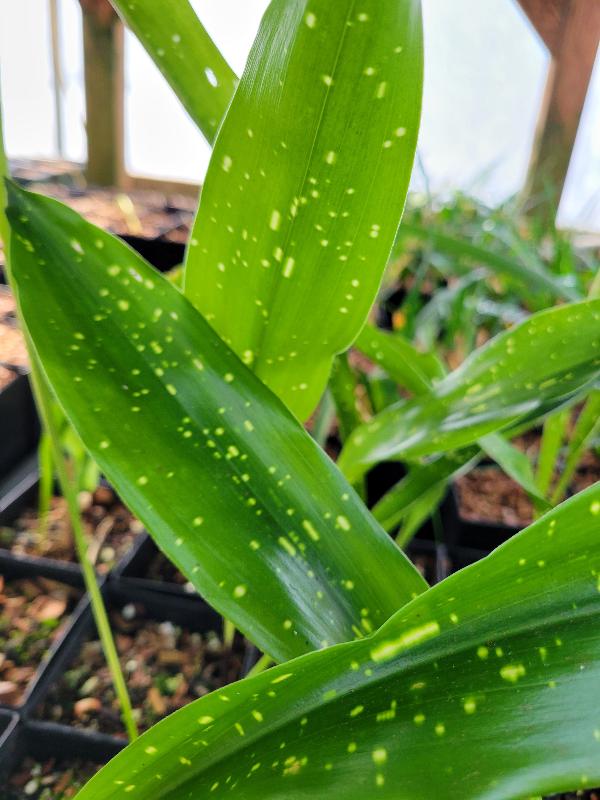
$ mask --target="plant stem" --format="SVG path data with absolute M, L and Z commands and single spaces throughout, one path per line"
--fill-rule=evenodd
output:
M 276 662 L 269 655 L 262 655 L 260 659 L 256 663 L 248 672 L 246 676 L 248 678 L 253 677 L 261 673 Z
M 87 556 L 87 542 L 81 519 L 75 485 L 68 473 L 66 460 L 62 452 L 59 432 L 53 419 L 52 410 L 52 397 L 28 337 L 27 336 L 31 361 L 31 375 L 33 388 L 45 431 L 50 440 L 55 467 L 63 495 L 66 499 L 77 555 L 82 568 L 85 585 L 90 598 L 93 614 L 104 652 L 112 677 L 116 693 L 120 703 L 122 719 L 130 739 L 134 740 L 138 734 L 131 704 L 104 602 L 93 566 Z
M 223 617 L 223 640 L 224 644 L 227 648 L 231 649 L 233 646 L 236 630 L 235 625 Z
M 53 487 L 54 470 L 53 466 L 52 445 L 48 434 L 43 430 L 38 447 L 39 480 L 38 497 L 38 519 L 39 517 L 38 530 L 41 537 L 45 536 L 47 530 L 48 516 L 50 509 Z
M 131 704 L 104 602 L 94 569 L 87 557 L 87 543 L 80 515 L 76 489 L 68 474 L 67 463 L 61 447 L 60 434 L 54 422 L 51 391 L 42 372 L 40 364 L 24 321 L 20 318 L 21 324 L 30 360 L 32 386 L 45 434 L 50 441 L 52 456 L 63 494 L 66 500 L 76 549 L 97 628 L 121 708 L 122 718 L 130 740 L 134 740 L 138 734 Z M 6 193 L 4 178 L 8 176 L 8 167 L 3 138 L 1 101 L 0 97 L 0 234 L 4 248 L 6 278 L 12 287 L 10 263 L 10 228 L 6 214 Z M 18 293 L 14 292 L 16 301 L 18 307 Z

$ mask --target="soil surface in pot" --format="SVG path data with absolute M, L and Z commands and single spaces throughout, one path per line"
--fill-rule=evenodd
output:
M 237 637 L 232 650 L 226 647 L 216 632 L 199 633 L 167 621 L 159 622 L 146 616 L 143 606 L 129 604 L 118 610 L 111 610 L 111 623 L 139 728 L 145 730 L 165 716 L 192 701 L 241 677 L 245 649 L 243 639 Z M 85 642 L 78 657 L 70 664 L 36 712 L 37 716 L 44 719 L 124 737 L 124 731 L 110 676 L 99 640 L 92 639 Z
M 151 238 L 162 236 L 167 240 L 185 242 L 194 218 L 197 201 L 194 191 L 188 195 L 180 193 L 167 193 L 156 190 L 135 190 L 124 193 L 119 190 L 107 188 L 70 186 L 63 183 L 42 183 L 31 185 L 31 189 L 64 202 L 92 223 L 120 235 L 133 235 Z
M 39 762 L 27 757 L 12 774 L 9 779 L 5 794 L 1 795 L 3 800 L 67 800 L 73 797 L 98 770 L 100 766 L 91 762 L 79 760 L 59 760 L 52 758 Z
M 14 323 L 16 316 L 16 303 L 13 295 L 10 289 L 6 286 L 0 285 L 0 323 Z
M 29 684 L 35 675 L 41 661 L 64 628 L 70 613 L 81 596 L 80 590 L 41 577 L 12 579 L 6 579 L 0 574 L 0 702 L 11 706 L 20 703 Z
M 534 518 L 533 504 L 521 486 L 495 466 L 480 466 L 456 480 L 454 484 L 456 488 L 460 515 L 462 519 L 469 521 L 501 524 L 520 529 L 530 524 Z M 577 469 L 570 487 L 571 495 L 582 491 L 600 479 L 600 459 L 589 450 L 583 457 Z
M 27 352 L 23 336 L 14 324 L 5 322 L 0 322 L 0 361 L 12 366 L 26 368 L 29 363 Z
M 17 373 L 13 371 L 2 366 L 0 366 L 0 391 L 11 383 L 17 377 Z
M 129 551 L 135 539 L 143 530 L 143 526 L 123 505 L 109 487 L 99 486 L 93 494 L 84 492 L 80 494 L 80 502 L 85 528 L 90 541 L 89 554 L 100 573 L 106 573 Z M 9 550 L 16 555 L 38 556 L 76 563 L 77 558 L 73 541 L 66 501 L 61 497 L 53 497 L 45 527 L 41 526 L 37 510 L 25 511 L 11 527 L 0 528 L 0 546 Z

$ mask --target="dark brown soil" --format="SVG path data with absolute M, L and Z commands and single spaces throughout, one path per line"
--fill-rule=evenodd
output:
M 147 618 L 142 606 L 130 604 L 111 613 L 111 624 L 140 730 L 144 730 L 168 714 L 194 700 L 241 677 L 244 647 L 242 641 L 237 639 L 233 651 L 227 650 L 216 633 L 201 634 L 168 622 L 158 622 Z M 98 639 L 85 642 L 80 654 L 51 690 L 37 713 L 41 718 L 119 736 L 125 736 L 110 675 Z
M 460 515 L 464 520 L 497 523 L 519 528 L 524 527 L 533 521 L 533 506 L 527 495 L 521 487 L 498 468 L 493 466 L 475 468 L 469 473 L 455 480 L 458 498 Z
M 0 285 L 0 322 L 5 323 L 11 323 L 15 321 L 16 308 L 16 304 L 11 291 L 7 286 Z
M 97 771 L 100 767 L 94 763 L 77 760 L 72 761 L 51 759 L 39 763 L 30 758 L 26 758 L 16 771 L 10 776 L 6 790 L 7 794 L 2 794 L 3 800 L 67 800 L 73 797 Z
M 16 378 L 17 374 L 13 371 L 0 366 L 0 391 L 11 383 Z
M 81 596 L 79 590 L 40 577 L 14 580 L 5 580 L 0 574 L 0 702 L 15 706 L 20 702 L 41 661 L 54 641 L 63 630 L 69 614 Z
M 5 322 L 0 322 L 0 362 L 10 365 L 24 368 L 28 366 L 28 356 L 24 340 L 22 334 L 13 324 L 9 324 Z
M 193 221 L 197 200 L 194 194 L 167 193 L 151 190 L 138 190 L 125 192 L 113 189 L 104 189 L 93 187 L 81 188 L 58 183 L 32 184 L 31 189 L 64 202 L 92 223 L 119 235 L 132 235 L 154 238 L 160 236 L 172 241 L 185 242 Z
M 502 472 L 499 468 L 494 466 L 487 467 L 481 466 L 455 481 L 460 515 L 464 520 L 502 524 L 517 528 L 523 528 L 534 520 L 533 505 L 526 493 L 517 483 Z M 574 476 L 570 489 L 570 494 L 576 494 L 600 480 L 600 460 L 593 452 L 589 451 L 584 455 Z M 533 438 L 526 442 L 525 446 L 530 452 L 536 448 Z
M 80 498 L 84 524 L 90 542 L 89 555 L 100 573 L 106 573 L 128 552 L 137 536 L 144 528 L 117 499 L 113 491 L 106 487 L 99 487 L 94 494 L 81 493 Z M 77 558 L 72 537 L 66 501 L 61 497 L 54 497 L 45 528 L 41 528 L 37 510 L 26 511 L 11 528 L 0 528 L 0 545 L 17 555 L 39 556 L 76 563 Z

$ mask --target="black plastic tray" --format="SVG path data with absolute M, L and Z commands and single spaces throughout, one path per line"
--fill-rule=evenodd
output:
M 40 428 L 28 376 L 22 373 L 17 372 L 16 378 L 0 392 L 0 481 L 29 454 L 34 450 L 39 439 Z

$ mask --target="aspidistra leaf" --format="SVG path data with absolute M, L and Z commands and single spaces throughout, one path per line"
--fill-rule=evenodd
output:
M 519 325 L 495 338 L 467 358 L 460 367 L 436 384 L 430 393 L 389 407 L 366 424 L 355 430 L 346 443 L 339 460 L 340 467 L 353 482 L 372 464 L 390 458 L 415 459 L 419 457 L 458 449 L 473 443 L 484 435 L 509 426 L 517 421 L 535 420 L 593 385 L 600 376 L 600 300 L 591 300 L 538 312 Z
M 237 78 L 198 18 L 188 0 L 169 0 L 168 5 L 162 0 L 111 0 L 112 4 L 128 27 L 134 32 L 207 140 L 212 143 L 232 98 L 237 84 Z
M 9 213 L 13 230 L 12 267 L 22 313 L 47 376 L 65 412 L 99 466 L 134 513 L 140 517 L 162 549 L 206 598 L 272 657 L 279 660 L 370 632 L 427 585 L 373 519 L 340 473 L 283 405 L 221 340 L 186 298 L 126 245 L 81 219 L 76 213 L 52 200 L 23 192 L 11 184 Z
M 394 335 L 367 324 L 356 338 L 355 347 L 362 353 L 378 364 L 401 386 L 408 389 L 416 395 L 429 393 L 432 381 L 442 378 L 446 371 L 443 365 L 434 353 L 422 353 L 410 342 L 400 335 Z
M 422 92 L 422 32 L 419 0 L 294 0 L 273 0 L 264 18 L 247 67 L 217 139 L 204 187 L 187 257 L 185 292 L 220 335 L 301 420 L 309 416 L 324 390 L 334 354 L 346 350 L 363 325 L 378 288 L 401 217 L 416 147 Z
M 549 513 L 483 560 L 445 580 L 402 609 L 372 637 L 308 655 L 214 693 L 169 716 L 115 758 L 79 795 L 81 800 L 182 800 L 193 797 L 239 797 L 248 800 L 298 800 L 312 796 L 327 800 L 459 798 L 463 800 L 513 800 L 599 785 L 600 779 L 600 725 L 595 698 L 600 679 L 600 483 Z

